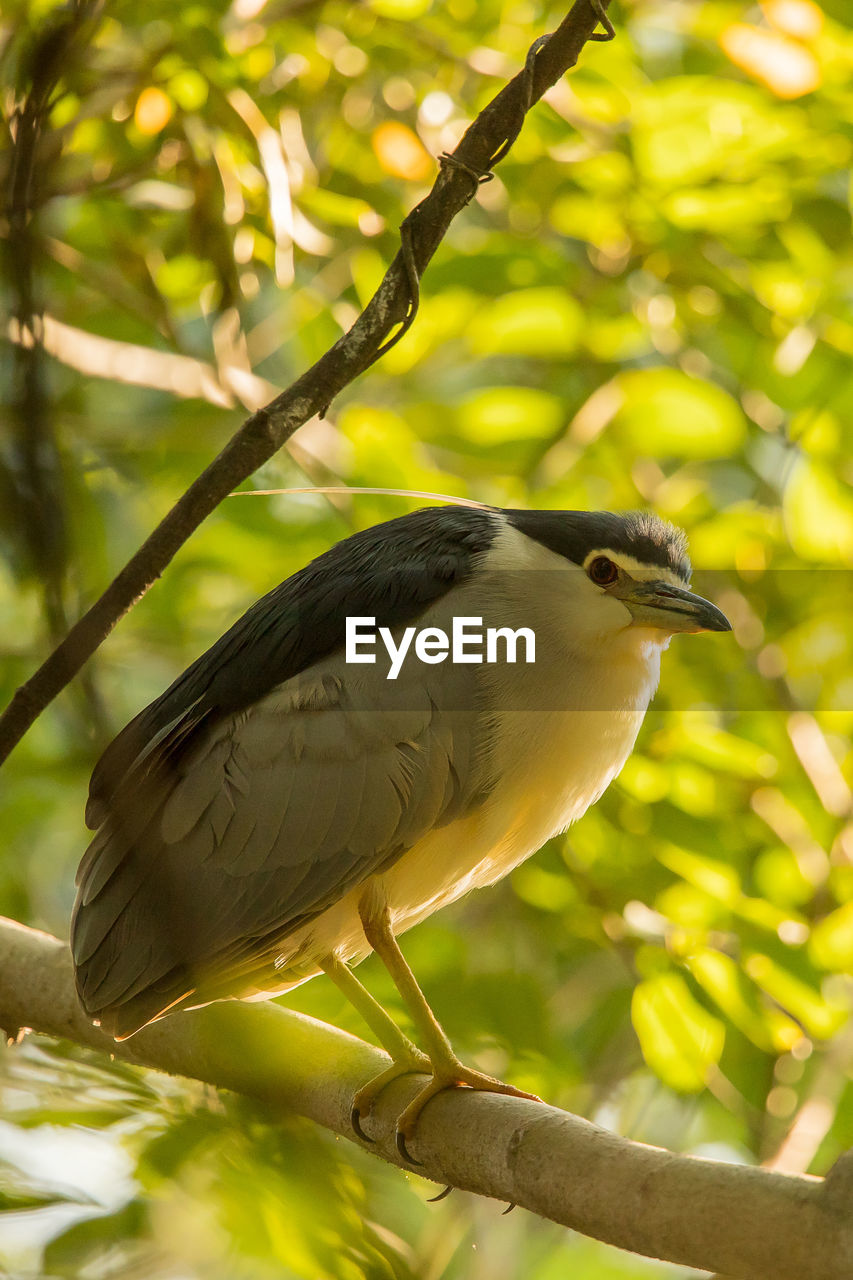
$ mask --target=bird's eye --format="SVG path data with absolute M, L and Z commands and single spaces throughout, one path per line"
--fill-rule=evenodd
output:
M 588 575 L 592 581 L 598 585 L 606 586 L 616 581 L 618 574 L 617 564 L 605 556 L 599 556 L 591 561 L 587 569 Z

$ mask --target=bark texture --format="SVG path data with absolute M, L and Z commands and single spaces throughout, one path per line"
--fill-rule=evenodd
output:
M 552 1106 L 458 1089 L 436 1097 L 423 1113 L 412 1147 L 426 1177 L 524 1207 L 534 1213 L 621 1248 L 743 1280 L 838 1280 L 853 1275 L 853 1158 L 845 1156 L 824 1179 L 684 1156 L 624 1139 Z M 200 1080 L 258 1099 L 272 1110 L 300 1113 L 356 1143 L 349 1121 L 350 1100 L 356 1089 L 388 1063 L 383 1053 L 347 1034 L 276 1005 L 227 1003 L 169 1017 L 119 1045 L 88 1023 L 76 1000 L 69 951 L 61 941 L 8 920 L 0 920 L 0 1024 L 11 1037 L 23 1026 L 152 1068 Z M 423 1080 L 410 1076 L 390 1086 L 363 1125 L 375 1142 L 367 1149 L 391 1163 L 400 1164 L 394 1141 L 394 1120 Z

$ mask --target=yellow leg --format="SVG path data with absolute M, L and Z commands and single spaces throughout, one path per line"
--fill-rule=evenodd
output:
M 400 1155 L 411 1163 L 416 1164 L 409 1154 L 406 1145 L 413 1135 L 419 1115 L 428 1101 L 445 1088 L 461 1085 L 478 1090 L 498 1093 L 540 1101 L 537 1097 L 464 1065 L 455 1054 L 447 1036 L 435 1017 L 400 949 L 393 932 L 387 904 L 372 886 L 362 898 L 359 909 L 366 938 L 388 970 L 409 1010 L 428 1055 L 432 1078 L 405 1109 L 397 1121 L 397 1145 Z
M 361 1116 L 368 1114 L 376 1098 L 385 1086 L 401 1075 L 411 1073 L 432 1074 L 431 1060 L 413 1044 L 347 966 L 333 954 L 319 961 L 321 967 L 348 999 L 392 1058 L 392 1064 L 358 1091 L 352 1100 L 351 1117 L 352 1127 L 361 1139 L 368 1142 L 373 1141 L 364 1132 L 360 1123 Z
M 428 1060 L 405 1035 L 378 1001 L 373 997 L 347 965 L 334 955 L 329 955 L 319 962 L 321 968 L 340 989 L 370 1028 L 383 1047 L 396 1062 L 412 1058 L 429 1071 Z

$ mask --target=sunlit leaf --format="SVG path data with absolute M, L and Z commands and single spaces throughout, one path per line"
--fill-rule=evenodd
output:
M 692 716 L 688 731 L 685 735 L 682 749 L 686 755 L 704 764 L 738 777 L 749 778 L 771 778 L 777 770 L 777 763 L 771 755 L 759 745 L 744 738 L 711 725 L 698 723 Z
M 810 954 L 815 963 L 822 968 L 834 971 L 849 972 L 853 967 L 853 902 L 848 902 L 833 912 L 826 916 L 813 927 L 809 947 Z
M 813 987 L 774 961 L 767 954 L 755 953 L 747 957 L 744 967 L 749 977 L 787 1012 L 802 1023 L 808 1033 L 821 1039 L 829 1038 L 845 1023 L 849 1015 L 848 1004 L 834 999 L 827 999 Z
M 329 190 L 318 188 L 302 196 L 301 204 L 316 217 L 329 223 L 353 227 L 358 225 L 359 221 L 371 208 L 366 201 Z
M 826 467 L 814 460 L 799 458 L 784 492 L 784 510 L 787 528 L 796 552 L 808 559 L 853 562 L 853 496 Z M 814 516 L 819 510 L 820 518 Z
M 754 990 L 744 976 L 737 962 L 729 956 L 719 951 L 704 949 L 692 953 L 687 960 L 687 965 L 692 975 L 717 1005 L 722 1013 L 760 1048 L 769 1051 L 774 1047 L 774 1042 L 766 1024 L 761 1006 Z
M 670 221 L 676 226 L 687 229 L 717 232 L 738 231 L 763 222 L 774 223 L 784 218 L 790 211 L 790 199 L 781 180 L 778 184 L 766 179 L 759 185 L 749 186 L 719 185 L 684 189 L 670 195 L 662 206 Z
M 575 348 L 583 328 L 584 318 L 580 306 L 562 289 L 541 288 L 515 291 L 480 309 L 467 328 L 468 341 L 475 354 L 514 354 L 546 358 L 569 354 Z
M 617 413 L 612 428 L 633 449 L 660 456 L 676 453 L 680 456 L 703 458 L 725 456 L 740 446 L 745 432 L 744 418 L 737 404 L 721 389 L 708 382 L 690 377 L 675 369 L 657 368 L 628 373 L 621 376 L 618 384 L 624 395 L 624 405 Z
M 402 21 L 411 21 L 424 15 L 431 8 L 432 0 L 369 0 L 370 8 L 380 15 Z
M 733 24 L 724 30 L 721 36 L 721 45 L 733 62 L 764 83 L 780 98 L 792 99 L 814 91 L 821 83 L 820 69 L 816 60 L 809 50 L 783 35 L 742 24 Z
M 813 896 L 815 885 L 805 874 L 791 849 L 784 847 L 770 848 L 761 854 L 754 865 L 753 872 L 757 887 L 769 899 L 775 903 L 797 906 L 805 903 Z
M 208 93 L 208 84 L 204 77 L 197 71 L 191 68 L 184 68 L 169 80 L 169 90 L 171 95 L 185 111 L 198 111 L 206 101 Z
M 823 11 L 811 0 L 762 0 L 762 10 L 766 18 L 774 27 L 788 35 L 803 40 L 815 39 L 822 30 L 824 19 Z
M 672 1088 L 685 1092 L 696 1092 L 704 1088 L 709 1068 L 718 1063 L 724 1046 L 725 1034 L 724 1024 L 696 1002 L 683 978 L 676 974 L 663 974 L 637 985 L 632 1000 L 632 1019 L 645 1060 L 660 1078 Z
M 729 903 L 736 901 L 740 894 L 740 886 L 739 877 L 736 870 L 722 862 L 703 857 L 673 846 L 660 848 L 658 856 L 661 862 L 684 879 L 706 893 Z
M 380 164 L 385 171 L 394 176 L 414 181 L 423 181 L 434 171 L 434 162 L 425 149 L 415 133 L 405 125 L 397 121 L 389 121 L 377 127 L 372 136 L 373 149 Z
M 569 877 L 554 874 L 534 865 L 526 864 L 517 870 L 513 876 L 513 885 L 518 896 L 524 901 L 542 910 L 556 912 L 562 911 L 577 898 L 577 893 Z
M 562 408 L 556 397 L 534 388 L 518 386 L 505 386 L 476 392 L 466 398 L 459 411 L 460 426 L 466 438 L 481 445 L 497 444 L 518 439 L 547 438 L 553 434 L 562 420 Z
M 721 913 L 719 900 L 692 885 L 679 881 L 656 894 L 654 901 L 655 908 L 666 918 L 684 927 L 707 930 L 719 922 Z
M 158 133 L 167 125 L 174 111 L 174 106 L 170 96 L 157 86 L 148 86 L 138 97 L 134 111 L 134 122 L 141 133 L 151 135 Z
M 635 752 L 627 761 L 619 776 L 618 785 L 628 791 L 638 799 L 652 804 L 666 795 L 669 787 L 669 773 L 662 765 Z
M 643 97 L 634 123 L 637 160 L 644 176 L 657 187 L 670 188 L 725 177 L 733 164 L 743 178 L 759 171 L 762 155 L 772 156 L 787 138 L 793 142 L 803 128 L 799 116 L 770 111 L 758 88 L 728 80 L 699 76 L 665 78 Z

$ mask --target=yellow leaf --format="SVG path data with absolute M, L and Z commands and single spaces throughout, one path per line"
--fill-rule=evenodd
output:
M 778 97 L 788 99 L 796 98 L 815 90 L 821 83 L 820 69 L 812 53 L 783 34 L 735 23 L 724 29 L 720 37 L 721 46 L 732 62 L 763 83 Z
M 810 0 L 764 0 L 762 7 L 766 19 L 778 30 L 790 36 L 803 40 L 815 39 L 822 29 L 824 17 L 820 8 Z
M 134 112 L 134 122 L 139 131 L 146 135 L 153 135 L 160 132 L 168 123 L 173 113 L 174 107 L 172 100 L 163 90 L 155 86 L 149 86 L 142 91 L 137 100 Z
M 412 21 L 424 15 L 431 7 L 432 0 L 370 0 L 370 8 L 376 13 L 383 17 L 387 17 L 400 22 Z
M 388 121 L 381 124 L 374 130 L 372 137 L 373 150 L 380 164 L 385 171 L 393 176 L 415 181 L 421 181 L 427 178 L 433 170 L 433 161 L 414 132 L 401 122 Z

